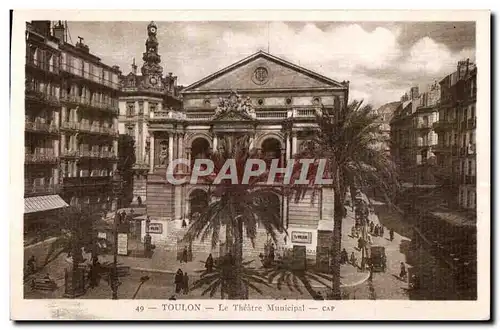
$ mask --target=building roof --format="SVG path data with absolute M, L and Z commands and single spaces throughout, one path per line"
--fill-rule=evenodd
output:
M 283 59 L 272 55 L 263 51 L 259 51 L 243 59 L 196 82 L 184 88 L 183 92 L 188 92 L 193 89 L 210 81 L 222 75 L 246 64 L 258 58 L 264 58 L 266 59 L 284 66 L 316 79 L 334 87 L 339 88 L 348 88 L 348 83 L 346 82 L 342 83 L 334 80 L 322 75 L 294 64 Z
M 27 214 L 37 212 L 47 211 L 62 208 L 70 206 L 58 195 L 47 195 L 43 196 L 29 197 L 24 199 L 24 213 Z
M 461 227 L 472 227 L 476 226 L 476 222 L 477 218 L 472 212 L 462 211 L 441 210 L 443 211 L 438 211 L 432 212 L 430 213 L 440 219 L 444 220 L 453 225 Z

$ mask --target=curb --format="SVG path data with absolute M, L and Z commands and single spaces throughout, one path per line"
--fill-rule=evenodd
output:
M 357 286 L 362 284 L 368 280 L 370 276 L 370 273 L 367 273 L 365 278 L 362 279 L 357 282 L 356 282 L 352 284 L 342 284 L 341 283 L 340 288 L 349 288 Z

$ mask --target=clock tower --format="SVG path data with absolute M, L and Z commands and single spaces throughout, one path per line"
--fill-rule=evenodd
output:
M 161 57 L 158 52 L 159 43 L 157 37 L 158 26 L 152 21 L 146 26 L 147 37 L 145 43 L 145 50 L 142 55 L 143 63 L 139 70 L 134 58 L 131 67 L 131 71 L 126 75 L 120 77 L 122 87 L 119 102 L 120 113 L 118 125 L 122 143 L 134 139 L 133 157 L 135 161 L 131 168 L 124 177 L 126 184 L 125 190 L 127 198 L 125 203 L 132 202 L 133 207 L 138 207 L 138 196 L 142 202 L 147 204 L 147 177 L 152 168 L 156 152 L 162 151 L 169 151 L 170 145 L 174 147 L 169 139 L 169 135 L 164 133 L 150 134 L 149 127 L 150 118 L 174 109 L 177 110 L 181 108 L 181 101 L 179 95 L 179 88 L 177 84 L 177 77 L 170 72 L 164 76 L 161 64 Z
M 142 85 L 146 88 L 159 89 L 163 88 L 162 83 L 162 76 L 163 68 L 158 64 L 161 62 L 161 58 L 158 52 L 157 27 L 155 23 L 151 22 L 147 27 L 148 37 L 145 44 L 146 50 L 143 54 L 143 59 L 144 63 L 141 69 L 143 80 Z

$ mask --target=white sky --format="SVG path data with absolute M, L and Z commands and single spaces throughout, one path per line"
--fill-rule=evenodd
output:
M 376 107 L 388 102 L 398 100 L 413 84 L 424 88 L 435 80 L 439 80 L 456 68 L 457 61 L 465 58 L 475 59 L 475 23 L 461 22 L 393 22 L 342 22 L 168 22 L 157 22 L 159 49 L 165 74 L 171 72 L 178 77 L 179 84 L 188 85 L 259 50 L 267 51 L 269 46 L 270 53 L 339 81 L 347 80 L 351 82 L 350 98 L 363 99 Z M 119 65 L 124 74 L 130 73 L 133 57 L 140 70 L 147 34 L 146 29 L 148 22 L 68 22 L 71 38 L 74 44 L 80 35 L 95 55 L 100 56 L 107 65 Z

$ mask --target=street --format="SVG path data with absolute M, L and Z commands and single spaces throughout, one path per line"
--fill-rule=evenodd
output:
M 455 296 L 456 288 L 453 279 L 446 267 L 437 261 L 428 250 L 425 245 L 411 246 L 412 229 L 410 225 L 404 222 L 400 215 L 387 209 L 384 204 L 374 201 L 376 213 L 370 215 L 369 220 L 382 225 L 386 228 L 383 237 L 372 236 L 373 246 L 384 246 L 387 257 L 387 268 L 385 272 L 374 272 L 371 278 L 360 284 L 344 287 L 345 299 L 368 300 L 395 299 L 399 300 L 408 299 L 448 299 Z M 140 288 L 135 299 L 167 299 L 174 294 L 174 276 L 171 272 L 157 272 L 133 270 L 133 266 L 130 275 L 120 279 L 121 283 L 118 292 L 119 299 L 131 299 L 139 286 L 141 277 L 146 275 L 150 278 Z M 301 293 L 284 285 L 279 290 L 274 282 L 269 288 L 263 285 L 257 285 L 265 294 L 250 291 L 250 299 L 312 299 L 305 289 Z M 25 297 L 34 299 L 47 298 L 62 298 L 64 284 L 61 280 L 62 267 L 67 268 L 69 264 L 56 260 L 49 268 L 50 274 L 56 274 L 55 279 L 59 279 L 58 284 L 59 288 L 54 292 L 35 292 L 25 285 Z M 343 241 L 342 246 L 350 252 L 355 252 L 357 259 L 361 261 L 361 253 L 355 248 L 357 239 L 348 234 L 355 218 L 353 214 L 349 209 L 347 217 L 343 220 Z M 420 290 L 408 291 L 408 282 L 399 279 L 400 265 L 401 261 L 405 263 L 410 272 L 413 268 L 422 278 Z M 111 299 L 111 290 L 106 281 L 102 280 L 97 288 L 88 289 L 82 299 Z M 202 296 L 203 288 L 176 297 L 180 299 L 210 299 L 209 295 Z M 190 269 L 190 286 L 196 279 L 197 273 Z M 389 228 L 394 228 L 395 233 L 393 242 L 389 238 Z M 350 274 L 350 268 L 355 269 L 350 265 L 343 265 L 343 270 Z M 198 261 L 192 261 L 197 270 L 201 267 Z M 325 297 L 326 289 L 317 288 Z M 214 299 L 218 299 L 221 295 L 215 294 Z M 128 260 L 143 259 L 127 257 Z M 176 267 L 181 265 L 175 263 Z

